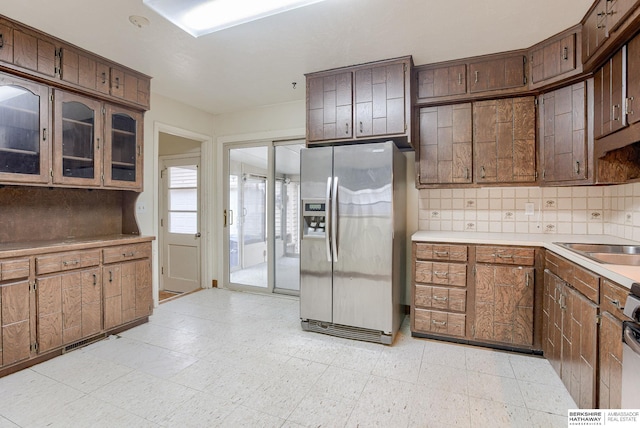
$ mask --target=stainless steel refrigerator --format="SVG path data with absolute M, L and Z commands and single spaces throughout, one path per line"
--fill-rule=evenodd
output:
M 405 283 L 406 189 L 406 159 L 393 142 L 306 148 L 301 151 L 301 172 L 302 232 L 300 262 L 300 315 L 302 329 L 356 339 L 391 344 L 405 316 L 401 302 Z

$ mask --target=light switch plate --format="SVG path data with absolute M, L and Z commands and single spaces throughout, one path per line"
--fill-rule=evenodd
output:
M 525 214 L 526 216 L 530 216 L 534 215 L 534 203 L 528 202 L 526 203 L 525 204 Z

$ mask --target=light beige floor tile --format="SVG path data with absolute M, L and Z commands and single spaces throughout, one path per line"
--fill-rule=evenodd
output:
M 94 396 L 98 398 L 151 421 L 158 423 L 170 415 L 184 403 L 192 399 L 199 392 L 169 381 L 157 378 L 142 372 L 133 372 L 117 379 L 111 383 L 93 392 Z
M 467 371 L 469 394 L 472 397 L 481 398 L 487 400 L 501 402 L 523 407 L 525 404 L 520 389 L 520 385 L 516 379 L 499 376 L 490 375 L 473 371 Z
M 442 365 L 422 363 L 417 384 L 443 391 L 464 394 L 468 394 L 468 387 L 467 370 L 454 367 Z
M 516 428 L 524 428 L 531 427 L 531 422 L 529 418 L 529 414 L 526 408 L 496 401 L 492 401 L 470 397 L 470 417 L 474 427 L 483 428 L 511 427 Z
M 169 415 L 159 422 L 161 426 L 171 427 L 194 428 L 219 426 L 225 418 L 231 414 L 238 405 L 234 404 L 230 400 L 217 397 L 204 393 L 196 395 L 191 399 L 183 403 Z
M 325 396 L 321 396 L 309 394 L 302 400 L 290 415 L 287 420 L 306 427 L 341 427 L 346 424 L 352 412 L 355 405 L 355 401 L 348 402 L 337 400 L 333 400 Z
M 355 402 L 359 399 L 366 385 L 371 377 L 371 375 L 334 366 L 329 366 L 311 388 L 311 393 L 320 396 L 339 401 Z
M 459 368 L 466 370 L 466 361 L 465 346 L 457 344 L 453 344 L 441 341 L 417 339 L 425 343 L 422 360 L 424 364 L 434 364 Z
M 567 410 L 578 408 L 564 387 L 551 388 L 547 385 L 530 382 L 520 382 L 520 386 L 527 408 L 531 410 L 535 410 L 567 416 Z
M 416 388 L 411 408 L 410 427 L 425 426 L 443 426 L 470 427 L 471 421 L 469 411 L 469 397 L 466 395 L 436 390 L 425 385 L 421 385 Z
M 92 396 L 85 396 L 62 407 L 52 410 L 29 426 L 38 427 L 66 428 L 71 427 L 114 428 L 126 427 L 147 428 L 160 427 L 157 424 L 122 409 Z
M 0 428 L 20 428 L 19 426 L 9 420 L 5 418 L 0 416 Z
M 82 349 L 79 349 L 74 351 L 52 359 L 32 367 L 32 370 L 67 385 L 86 393 L 91 392 L 134 370 L 133 368 L 102 359 Z
M 269 428 L 279 428 L 284 424 L 285 420 L 269 414 L 250 408 L 243 406 L 238 406 L 224 419 L 220 423 L 219 427 L 224 428 L 252 427 Z
M 467 370 L 498 376 L 513 378 L 515 379 L 515 375 L 509 358 L 509 354 L 507 353 L 495 350 L 478 347 L 465 347 L 466 363 Z

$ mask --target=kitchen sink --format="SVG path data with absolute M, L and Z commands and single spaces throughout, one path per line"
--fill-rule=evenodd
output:
M 608 264 L 627 265 L 640 266 L 640 254 L 611 253 L 587 253 L 587 257 L 589 257 L 599 262 Z
M 601 244 L 579 243 L 554 243 L 600 263 L 611 264 L 640 266 L 640 245 L 623 245 Z

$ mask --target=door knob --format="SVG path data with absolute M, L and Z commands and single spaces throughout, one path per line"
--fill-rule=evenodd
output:
M 202 233 L 198 232 L 195 234 L 195 238 L 200 238 L 201 236 L 201 234 Z

